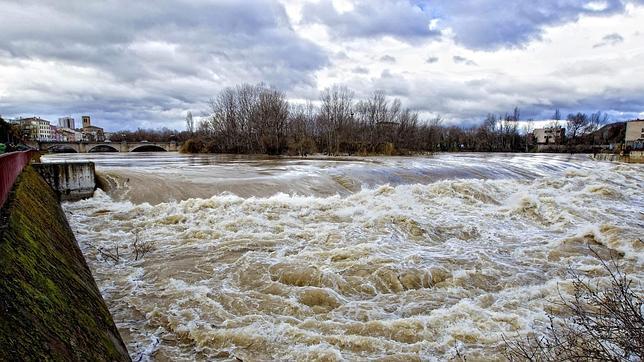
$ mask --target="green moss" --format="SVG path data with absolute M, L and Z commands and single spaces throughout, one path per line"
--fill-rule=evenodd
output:
M 0 232 L 0 329 L 0 360 L 130 360 L 125 347 L 81 253 L 53 191 L 35 171 L 28 166 L 21 175 L 14 188 L 13 193 L 3 210 L 1 219 L 6 225 Z

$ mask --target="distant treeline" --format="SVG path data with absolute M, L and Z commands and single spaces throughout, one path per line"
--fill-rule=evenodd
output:
M 369 98 L 356 100 L 352 91 L 343 86 L 334 86 L 322 91 L 318 105 L 310 101 L 305 104 L 290 104 L 283 92 L 261 85 L 244 84 L 231 88 L 226 88 L 210 101 L 208 116 L 196 125 L 190 112 L 186 118 L 186 127 L 190 135 L 183 147 L 183 152 L 198 153 L 246 153 L 303 155 L 319 152 L 332 155 L 343 154 L 407 154 L 421 152 L 454 151 L 503 152 L 528 152 L 534 145 L 531 135 L 532 122 L 528 119 L 519 130 L 520 111 L 517 107 L 510 113 L 499 115 L 489 114 L 479 127 L 464 127 L 444 125 L 441 118 L 421 119 L 418 112 L 403 107 L 399 99 L 389 100 L 382 91 L 375 91 Z M 569 115 L 566 123 L 572 127 L 568 143 L 580 143 L 583 137 L 596 130 L 607 118 L 599 112 L 589 116 L 581 113 Z M 553 115 L 559 118 L 559 110 Z
M 187 152 L 231 153 L 258 153 L 303 155 L 319 152 L 327 154 L 404 154 L 420 152 L 463 150 L 490 151 L 517 151 L 526 149 L 526 137 L 521 135 L 518 129 L 519 110 L 501 117 L 489 116 L 483 126 L 473 129 L 444 125 L 439 117 L 423 121 L 417 112 L 403 107 L 399 99 L 389 100 L 382 91 L 375 91 L 368 99 L 356 100 L 352 91 L 342 86 L 334 86 L 323 91 L 318 106 L 309 101 L 305 104 L 289 104 L 283 92 L 261 85 L 245 85 L 224 89 L 210 103 L 209 116 L 195 127 L 190 114 L 186 121 L 188 130 L 194 134 L 184 145 L 183 150 Z
M 311 100 L 303 104 L 288 103 L 284 92 L 262 85 L 242 85 L 224 89 L 210 101 L 206 116 L 196 123 L 190 111 L 186 117 L 186 131 L 164 129 L 113 132 L 111 141 L 165 141 L 173 139 L 183 143 L 182 151 L 192 153 L 223 153 L 307 155 L 317 152 L 332 155 L 407 154 L 425 152 L 463 151 L 486 152 L 518 152 L 535 151 L 536 143 L 531 134 L 534 127 L 533 121 L 528 119 L 520 123 L 520 111 L 517 107 L 511 112 L 499 115 L 488 114 L 479 126 L 467 127 L 444 124 L 442 118 L 421 119 L 419 113 L 404 107 L 399 99 L 389 99 L 382 91 L 376 91 L 367 99 L 355 99 L 353 91 L 343 86 L 334 86 L 323 91 L 316 105 Z M 564 125 L 567 131 L 565 139 L 559 140 L 574 150 L 591 150 L 580 146 L 607 143 L 606 133 L 601 140 L 594 134 L 609 118 L 600 111 L 589 115 L 582 113 L 569 114 L 564 121 L 557 109 L 552 117 L 554 121 L 549 126 Z M 610 134 L 611 141 L 617 136 Z
M 307 155 L 318 152 L 332 155 L 407 154 L 424 152 L 464 151 L 487 152 L 523 152 L 535 150 L 536 142 L 531 135 L 534 125 L 532 120 L 523 120 L 519 129 L 520 111 L 516 107 L 512 112 L 499 115 L 488 114 L 480 125 L 472 127 L 445 125 L 441 118 L 421 119 L 418 112 L 403 107 L 399 99 L 388 99 L 382 91 L 376 91 L 367 99 L 356 100 L 352 91 L 343 86 L 334 86 L 323 91 L 316 105 L 311 101 L 304 104 L 289 103 L 284 93 L 261 84 L 253 85 L 244 84 L 231 88 L 226 88 L 210 101 L 208 115 L 195 125 L 192 114 L 188 112 L 185 131 L 172 130 L 167 128 L 112 132 L 110 138 L 112 142 L 146 140 L 150 142 L 158 142 L 174 140 L 183 143 L 182 151 L 192 153 L 238 153 Z M 557 109 L 549 126 L 564 125 L 566 129 L 565 139 L 559 140 L 571 151 L 592 151 L 594 145 L 622 142 L 625 128 L 623 123 L 616 123 L 597 131 L 609 119 L 602 111 L 590 114 L 572 113 L 563 120 Z M 0 119 L 0 143 L 18 144 L 22 141 L 19 126 L 10 124 Z
M 151 142 L 166 142 L 174 140 L 179 142 L 188 140 L 191 136 L 190 132 L 174 130 L 165 127 L 160 129 L 144 129 L 140 128 L 134 131 L 126 130 L 115 132 L 111 132 L 110 137 L 110 141 L 115 142 L 127 141 L 128 142 L 139 142 L 144 140 Z

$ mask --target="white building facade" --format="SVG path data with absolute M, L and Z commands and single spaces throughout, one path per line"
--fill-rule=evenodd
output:
M 625 144 L 628 146 L 634 147 L 638 149 L 644 148 L 644 120 L 638 120 L 629 121 L 626 123 L 625 140 Z
M 558 126 L 551 127 L 547 127 L 533 130 L 533 135 L 537 144 L 559 144 L 563 143 L 564 138 L 565 134 L 565 128 Z
M 29 118 L 24 118 L 19 120 L 23 132 L 30 140 L 35 141 L 50 141 L 54 140 L 52 129 L 50 122 L 46 120 L 42 119 L 38 117 L 31 117 Z

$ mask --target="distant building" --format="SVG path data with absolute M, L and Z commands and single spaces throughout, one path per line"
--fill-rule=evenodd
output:
M 644 148 L 644 120 L 638 120 L 628 121 L 626 124 L 625 138 L 624 141 L 626 146 L 630 146 L 634 148 L 639 149 Z
M 65 117 L 62 117 L 58 119 L 58 126 L 62 128 L 73 129 L 75 129 L 75 120 L 73 117 L 69 116 Z
M 105 138 L 103 128 L 98 127 L 94 126 L 88 126 L 90 127 L 86 127 L 82 128 L 82 135 L 83 141 L 90 142 L 101 142 L 105 141 Z
M 52 130 L 50 122 L 46 120 L 42 119 L 38 117 L 29 117 L 27 118 L 22 118 L 16 121 L 21 127 L 22 133 L 24 137 L 30 140 L 35 141 L 52 141 L 53 139 Z
M 83 136 L 82 132 L 79 132 L 73 129 L 67 128 L 62 128 L 58 127 L 56 131 L 60 136 L 62 142 L 78 142 L 82 141 Z
M 101 142 L 105 141 L 105 136 L 103 128 L 91 125 L 91 121 L 90 116 L 82 116 L 82 122 L 83 126 L 81 130 L 82 134 L 82 141 L 89 142 Z
M 565 128 L 558 126 L 552 126 L 550 127 L 541 128 L 533 130 L 533 136 L 537 144 L 541 145 L 546 144 L 551 144 L 555 145 L 563 143 L 565 134 Z
M 60 142 L 63 141 L 63 136 L 59 131 L 59 127 L 53 126 L 55 125 L 50 125 L 51 138 L 51 142 L 52 141 Z

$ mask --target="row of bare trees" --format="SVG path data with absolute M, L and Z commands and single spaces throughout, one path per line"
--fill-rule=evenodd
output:
M 569 144 L 577 144 L 587 142 L 587 136 L 598 130 L 601 126 L 607 123 L 608 119 L 608 115 L 601 112 L 596 112 L 589 115 L 584 113 L 568 114 L 566 121 L 567 138 Z M 559 114 L 556 110 L 555 116 Z
M 249 85 L 245 84 L 234 88 L 228 88 L 224 90 L 210 102 L 210 117 L 199 124 L 198 133 L 210 138 L 217 146 L 216 151 L 234 153 L 259 153 L 280 154 L 286 150 L 289 115 L 289 105 L 283 93 L 277 90 L 271 89 L 262 85 Z
M 174 140 L 179 141 L 183 141 L 188 140 L 191 136 L 191 132 L 184 132 L 164 127 L 160 129 L 145 129 L 141 128 L 134 130 L 124 130 L 110 133 L 110 141 L 115 142 L 127 141 L 128 142 L 139 142 L 144 140 L 151 142 L 165 142 Z
M 455 151 L 459 150 L 482 151 L 526 151 L 529 139 L 519 128 L 520 109 L 504 115 L 489 115 L 481 126 L 468 128 L 444 125 L 440 117 L 423 121 L 417 112 L 403 107 L 399 99 L 390 100 L 382 91 L 376 91 L 366 99 L 356 100 L 353 92 L 345 86 L 333 86 L 323 91 L 317 104 L 310 101 L 303 104 L 289 104 L 284 93 L 261 84 L 257 85 L 245 84 L 223 90 L 209 104 L 208 116 L 202 119 L 196 126 L 191 113 L 186 118 L 186 127 L 193 136 L 184 146 L 185 152 L 256 153 L 305 155 L 315 152 L 330 154 L 404 154 L 414 152 Z
M 193 153 L 240 153 L 305 155 L 317 152 L 333 155 L 342 154 L 405 154 L 421 152 L 456 151 L 499 152 L 522 152 L 534 150 L 535 141 L 531 135 L 534 123 L 530 120 L 521 120 L 520 110 L 516 108 L 511 112 L 499 115 L 489 114 L 479 126 L 465 127 L 445 125 L 440 117 L 421 119 L 419 113 L 404 107 L 399 99 L 390 99 L 381 91 L 375 91 L 367 99 L 356 99 L 354 92 L 344 86 L 333 86 L 322 91 L 318 102 L 289 103 L 284 93 L 261 84 L 254 85 L 244 84 L 224 89 L 211 100 L 205 116 L 196 122 L 190 111 L 186 117 L 186 131 L 180 132 L 168 129 L 127 131 L 114 133 L 111 141 L 162 141 L 172 139 L 184 143 L 183 151 Z M 582 113 L 571 114 L 563 121 L 558 109 L 554 116 L 553 125 L 566 125 L 567 132 L 566 143 L 570 145 L 589 144 L 589 136 L 609 119 L 601 111 L 589 115 Z

